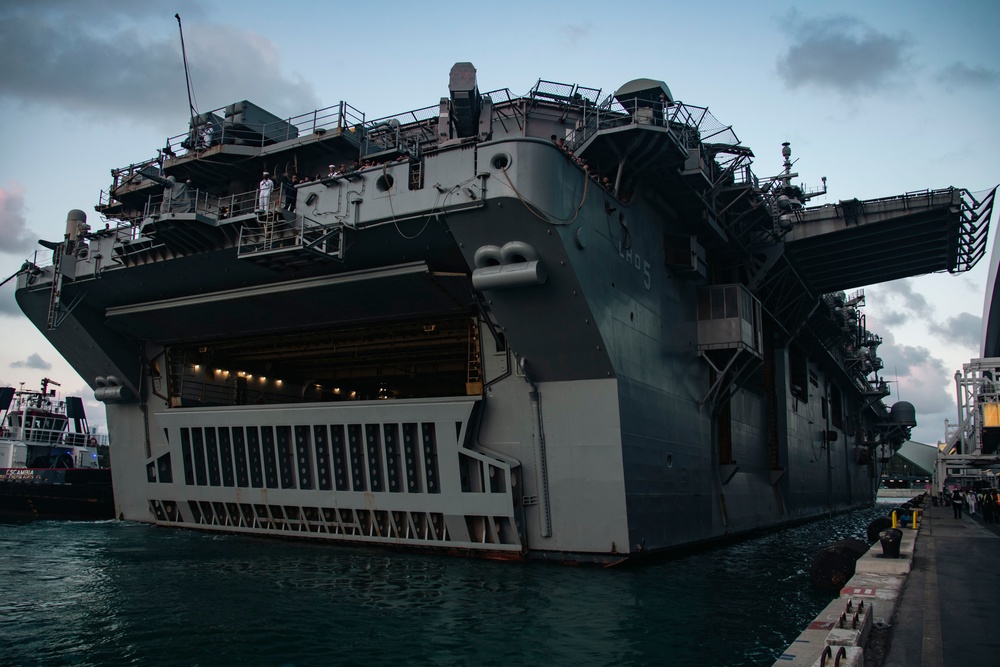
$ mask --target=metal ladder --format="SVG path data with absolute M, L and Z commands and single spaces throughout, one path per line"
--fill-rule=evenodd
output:
M 262 239 L 263 243 L 261 249 L 265 250 L 272 250 L 275 230 L 275 224 L 273 211 L 266 209 L 263 213 L 259 213 L 257 217 L 261 230 Z
M 482 392 L 482 370 L 481 357 L 478 332 L 478 325 L 475 319 L 470 320 L 468 339 L 468 358 L 466 390 L 468 395 L 474 395 Z
M 180 406 L 183 392 L 183 383 L 185 371 L 185 355 L 183 350 L 171 352 L 169 349 L 166 355 L 168 368 L 168 385 L 167 389 L 171 407 Z
M 410 181 L 409 186 L 410 190 L 418 190 L 423 188 L 423 162 L 421 160 L 411 164 L 409 174 Z
M 63 276 L 61 268 L 64 249 L 64 245 L 60 244 L 55 247 L 53 255 L 53 274 L 47 319 L 47 330 L 50 331 L 55 329 L 58 325 L 58 317 L 60 310 L 60 304 Z

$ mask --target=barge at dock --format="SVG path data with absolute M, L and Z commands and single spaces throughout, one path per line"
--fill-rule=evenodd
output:
M 933 271 L 967 271 L 982 257 L 993 200 L 953 187 L 813 207 L 808 200 L 827 191 L 801 187 L 785 143 L 783 171 L 766 178 L 752 172 L 753 153 L 706 108 L 676 101 L 664 82 L 637 78 L 606 97 L 594 88 L 541 81 L 526 95 L 479 91 L 471 63 L 452 67 L 447 96 L 430 106 L 373 121 L 348 103 L 283 120 L 246 101 L 191 117 L 188 128 L 147 161 L 115 170 L 97 209 L 112 226 L 92 234 L 81 211 L 70 211 L 65 239 L 51 243 L 51 261 L 31 260 L 18 278 L 17 303 L 107 406 L 117 513 L 126 519 L 197 529 L 438 550 L 469 555 L 612 563 L 873 503 L 879 479 L 876 447 L 899 447 L 916 421 L 910 404 L 887 405 L 876 334 L 866 328 L 862 286 Z

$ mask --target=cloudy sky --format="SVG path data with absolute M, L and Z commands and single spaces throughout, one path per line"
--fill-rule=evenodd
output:
M 691 3 L 512 0 L 503 3 L 289 2 L 231 2 L 83 0 L 8 0 L 0 5 L 0 281 L 13 273 L 38 247 L 37 238 L 60 239 L 68 209 L 89 210 L 91 224 L 102 224 L 93 207 L 110 183 L 110 169 L 153 157 L 168 137 L 185 131 L 188 106 L 175 12 L 181 14 L 196 103 L 201 112 L 245 98 L 279 115 L 295 115 L 344 101 L 374 118 L 435 104 L 447 91 L 449 69 L 455 61 L 474 62 L 481 91 L 507 88 L 524 95 L 539 78 L 612 91 L 626 81 L 642 77 L 665 80 L 678 100 L 707 107 L 754 151 L 759 176 L 780 172 L 782 141 L 789 141 L 804 184 L 817 187 L 826 175 L 831 192 L 817 204 L 953 186 L 981 192 L 999 183 L 1000 128 L 995 116 L 1000 104 L 1000 7 L 970 0 L 809 3 L 784 1 Z M 866 287 L 867 323 L 886 340 L 879 350 L 894 397 L 916 404 L 919 424 L 913 438 L 930 444 L 944 438 L 944 419 L 957 420 L 953 373 L 978 352 L 989 256 L 972 271 L 958 276 L 939 274 Z M 0 384 L 35 386 L 44 375 L 61 382 L 67 393 L 93 398 L 80 379 L 17 310 L 10 282 L 0 289 Z M 88 399 L 90 422 L 103 424 L 103 410 Z

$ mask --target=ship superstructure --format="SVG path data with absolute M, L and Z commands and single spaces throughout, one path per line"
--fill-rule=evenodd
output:
M 438 549 L 496 556 L 609 561 L 717 539 L 872 502 L 878 481 L 874 448 L 903 442 L 916 421 L 909 405 L 885 406 L 877 337 L 865 326 L 863 285 L 927 272 L 968 270 L 982 257 L 992 201 L 955 187 L 809 208 L 814 192 L 796 184 L 787 143 L 784 170 L 764 179 L 751 171 L 753 153 L 706 108 L 677 102 L 664 82 L 637 78 L 604 98 L 598 89 L 541 81 L 527 94 L 480 93 L 471 63 L 455 64 L 448 94 L 436 105 L 373 121 L 348 103 L 283 120 L 245 101 L 197 116 L 152 159 L 116 170 L 97 210 L 113 224 L 91 233 L 81 210 L 70 211 L 65 240 L 51 245 L 53 262 L 30 261 L 18 282 L 18 304 L 107 404 L 117 510 L 126 519 L 202 529 Z

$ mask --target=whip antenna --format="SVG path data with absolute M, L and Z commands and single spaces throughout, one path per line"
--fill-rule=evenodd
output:
M 175 14 L 178 24 L 182 50 L 182 55 L 185 73 L 190 114 L 192 118 L 196 117 L 198 113 L 195 106 L 192 95 L 192 89 L 190 73 L 186 57 L 186 52 L 180 14 Z

